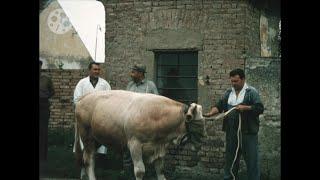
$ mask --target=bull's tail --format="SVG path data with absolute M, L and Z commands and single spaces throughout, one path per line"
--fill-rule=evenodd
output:
M 75 126 L 75 139 L 73 149 L 73 151 L 75 154 L 76 165 L 79 167 L 83 167 L 83 152 L 82 148 L 83 147 L 80 136 L 79 128 L 77 124 L 77 120 L 76 119 Z M 81 146 L 82 144 L 82 147 Z

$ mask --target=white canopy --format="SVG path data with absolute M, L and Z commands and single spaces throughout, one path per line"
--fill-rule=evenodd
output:
M 58 2 L 68 17 L 75 30 L 76 30 L 80 38 L 84 44 L 92 58 L 95 62 L 102 63 L 105 61 L 105 10 L 103 5 L 101 2 L 94 0 L 58 0 Z

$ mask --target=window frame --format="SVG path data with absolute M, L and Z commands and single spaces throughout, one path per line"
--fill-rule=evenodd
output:
M 170 98 L 177 101 L 178 101 L 182 103 L 190 103 L 192 102 L 197 103 L 198 99 L 198 83 L 197 85 L 198 77 L 198 69 L 199 65 L 198 58 L 198 51 L 192 50 L 166 50 L 162 51 L 154 51 L 155 59 L 155 81 L 159 91 L 159 94 L 162 95 L 162 90 L 186 90 L 188 93 L 192 91 L 195 91 L 196 96 L 190 99 L 184 99 L 186 98 L 181 99 L 177 98 Z M 195 88 L 177 88 L 163 87 L 159 87 L 159 78 L 188 78 L 195 79 L 195 84 L 196 84 Z M 159 76 L 159 67 L 177 67 L 180 71 L 180 67 L 196 67 L 196 72 L 194 76 L 185 76 L 181 75 L 173 76 L 161 74 Z M 160 61 L 160 56 L 164 54 L 176 54 L 177 56 L 177 65 L 169 65 L 165 64 L 163 65 Z M 181 55 L 192 54 L 194 55 L 196 64 L 186 64 L 180 63 L 183 61 Z

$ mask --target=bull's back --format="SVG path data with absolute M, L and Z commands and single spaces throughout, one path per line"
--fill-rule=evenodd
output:
M 110 98 L 110 99 L 101 103 L 101 109 L 96 108 L 100 113 L 104 108 L 105 113 L 109 115 L 113 121 L 120 121 L 123 130 L 125 135 L 129 138 L 134 136 L 144 142 L 160 141 L 162 140 L 166 141 L 169 134 L 176 130 L 184 121 L 184 114 L 182 110 L 183 104 L 172 100 L 163 96 L 156 95 L 152 94 L 146 94 L 136 93 L 125 91 L 114 92 Z M 106 109 L 103 107 L 113 107 L 110 109 Z

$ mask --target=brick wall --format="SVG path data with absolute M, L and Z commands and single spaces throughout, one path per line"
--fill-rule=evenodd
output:
M 68 129 L 73 128 L 74 124 L 74 117 L 73 98 L 73 94 L 75 87 L 79 80 L 89 75 L 88 74 L 87 69 L 68 70 L 62 69 L 64 70 L 56 69 L 43 69 L 42 72 L 48 74 L 52 78 L 53 84 L 55 91 L 55 95 L 51 99 L 51 104 L 50 109 L 51 111 L 49 123 L 49 128 L 64 128 Z M 105 69 L 104 64 L 100 65 L 101 69 L 101 77 L 108 80 L 105 75 L 104 67 Z M 87 64 L 89 64 L 89 60 L 88 62 Z
M 243 67 L 244 63 L 241 57 L 241 53 L 244 45 L 244 21 L 246 4 L 242 2 L 232 1 L 196 1 L 192 0 L 178 1 L 128 1 L 108 1 L 104 2 L 106 10 L 106 66 L 109 73 L 111 83 L 115 85 L 115 88 L 125 88 L 129 80 L 127 73 L 131 65 L 136 62 L 147 63 L 144 61 L 152 61 L 153 57 L 146 56 L 145 38 L 155 30 L 174 30 L 178 32 L 186 30 L 198 33 L 202 35 L 202 43 L 199 55 L 202 60 L 199 63 L 199 75 L 208 75 L 211 79 L 210 100 L 221 94 L 229 84 L 227 80 L 229 70 L 235 67 Z M 148 74 L 149 78 L 153 79 L 152 68 L 150 73 Z
M 244 18 L 245 27 L 244 31 L 245 31 L 244 35 L 245 34 L 244 38 L 246 39 L 245 44 L 245 56 L 248 57 L 259 57 L 260 55 L 260 47 L 261 49 L 260 42 L 260 11 L 256 9 L 251 6 L 246 6 L 245 11 L 245 17 L 247 18 Z
M 53 70 L 42 70 L 42 73 L 46 73 L 52 78 L 53 84 L 55 91 L 55 95 L 51 99 L 51 105 L 50 109 L 51 111 L 49 123 L 49 128 L 72 128 L 74 121 L 74 111 L 72 103 L 73 96 L 73 92 L 76 85 L 79 80 L 87 75 L 86 70 L 63 70 L 55 69 Z

